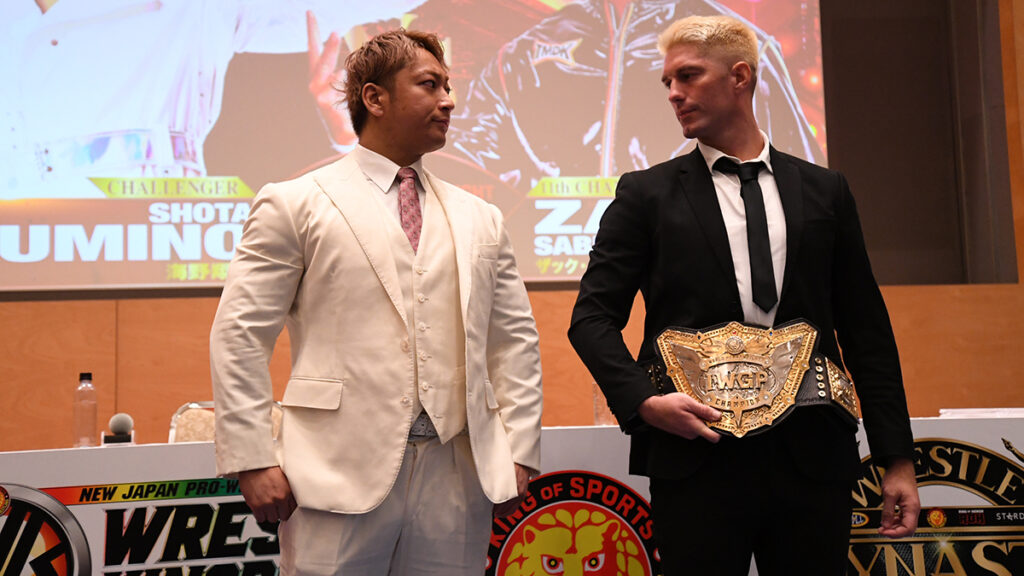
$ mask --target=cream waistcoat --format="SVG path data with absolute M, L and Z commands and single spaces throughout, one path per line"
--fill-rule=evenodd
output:
M 430 416 L 442 442 L 446 442 L 466 427 L 465 337 L 459 304 L 458 273 L 449 222 L 446 213 L 433 192 L 428 190 L 424 197 L 423 223 L 418 252 L 414 253 L 403 231 L 393 218 L 386 219 L 395 225 L 386 227 L 402 293 L 407 322 L 408 338 L 406 342 L 415 360 L 415 387 L 410 396 L 411 418 L 415 418 L 422 408 Z

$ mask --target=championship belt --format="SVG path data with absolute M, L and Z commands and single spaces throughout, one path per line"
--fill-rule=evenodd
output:
M 853 425 L 857 424 L 858 406 L 852 382 L 830 359 L 816 351 L 818 330 L 807 322 L 799 320 L 769 329 L 754 327 L 735 322 L 701 331 L 677 328 L 666 329 L 657 337 L 657 351 L 676 390 L 722 412 L 722 420 L 707 423 L 710 427 L 736 437 L 763 432 L 789 415 L 797 405 L 833 405 Z M 651 372 L 654 381 L 658 375 L 656 369 Z

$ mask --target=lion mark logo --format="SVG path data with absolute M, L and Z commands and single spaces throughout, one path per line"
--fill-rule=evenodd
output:
M 563 507 L 554 511 L 542 514 L 534 523 L 523 526 L 523 542 L 515 543 L 508 557 L 508 566 L 503 576 L 583 575 L 598 576 L 642 576 L 647 574 L 639 556 L 641 551 L 628 530 L 624 530 L 619 520 L 611 519 L 599 510 L 578 509 L 574 514 Z
M 0 516 L 4 516 L 7 512 L 11 505 L 11 499 L 6 489 L 2 486 L 0 486 Z
M 501 545 L 491 549 L 488 574 L 495 576 L 649 576 L 653 574 L 654 550 L 649 531 L 649 508 L 645 501 L 628 488 L 612 479 L 591 473 L 575 471 L 542 476 L 531 487 L 531 493 L 539 497 L 514 526 L 496 526 L 496 532 L 502 532 Z

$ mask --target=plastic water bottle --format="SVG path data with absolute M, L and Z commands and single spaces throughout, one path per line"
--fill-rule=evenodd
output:
M 80 376 L 80 381 L 75 391 L 73 409 L 73 446 L 78 447 L 98 446 L 97 435 L 97 401 L 96 390 L 92 383 L 92 374 L 84 371 Z

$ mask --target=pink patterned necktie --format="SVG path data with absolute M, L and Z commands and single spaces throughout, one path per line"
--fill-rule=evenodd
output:
M 399 187 L 399 212 L 402 227 L 414 251 L 417 252 L 422 226 L 422 216 L 419 197 L 416 187 L 416 181 L 417 175 L 415 170 L 409 167 L 404 167 L 399 170 L 397 175 L 400 180 Z

